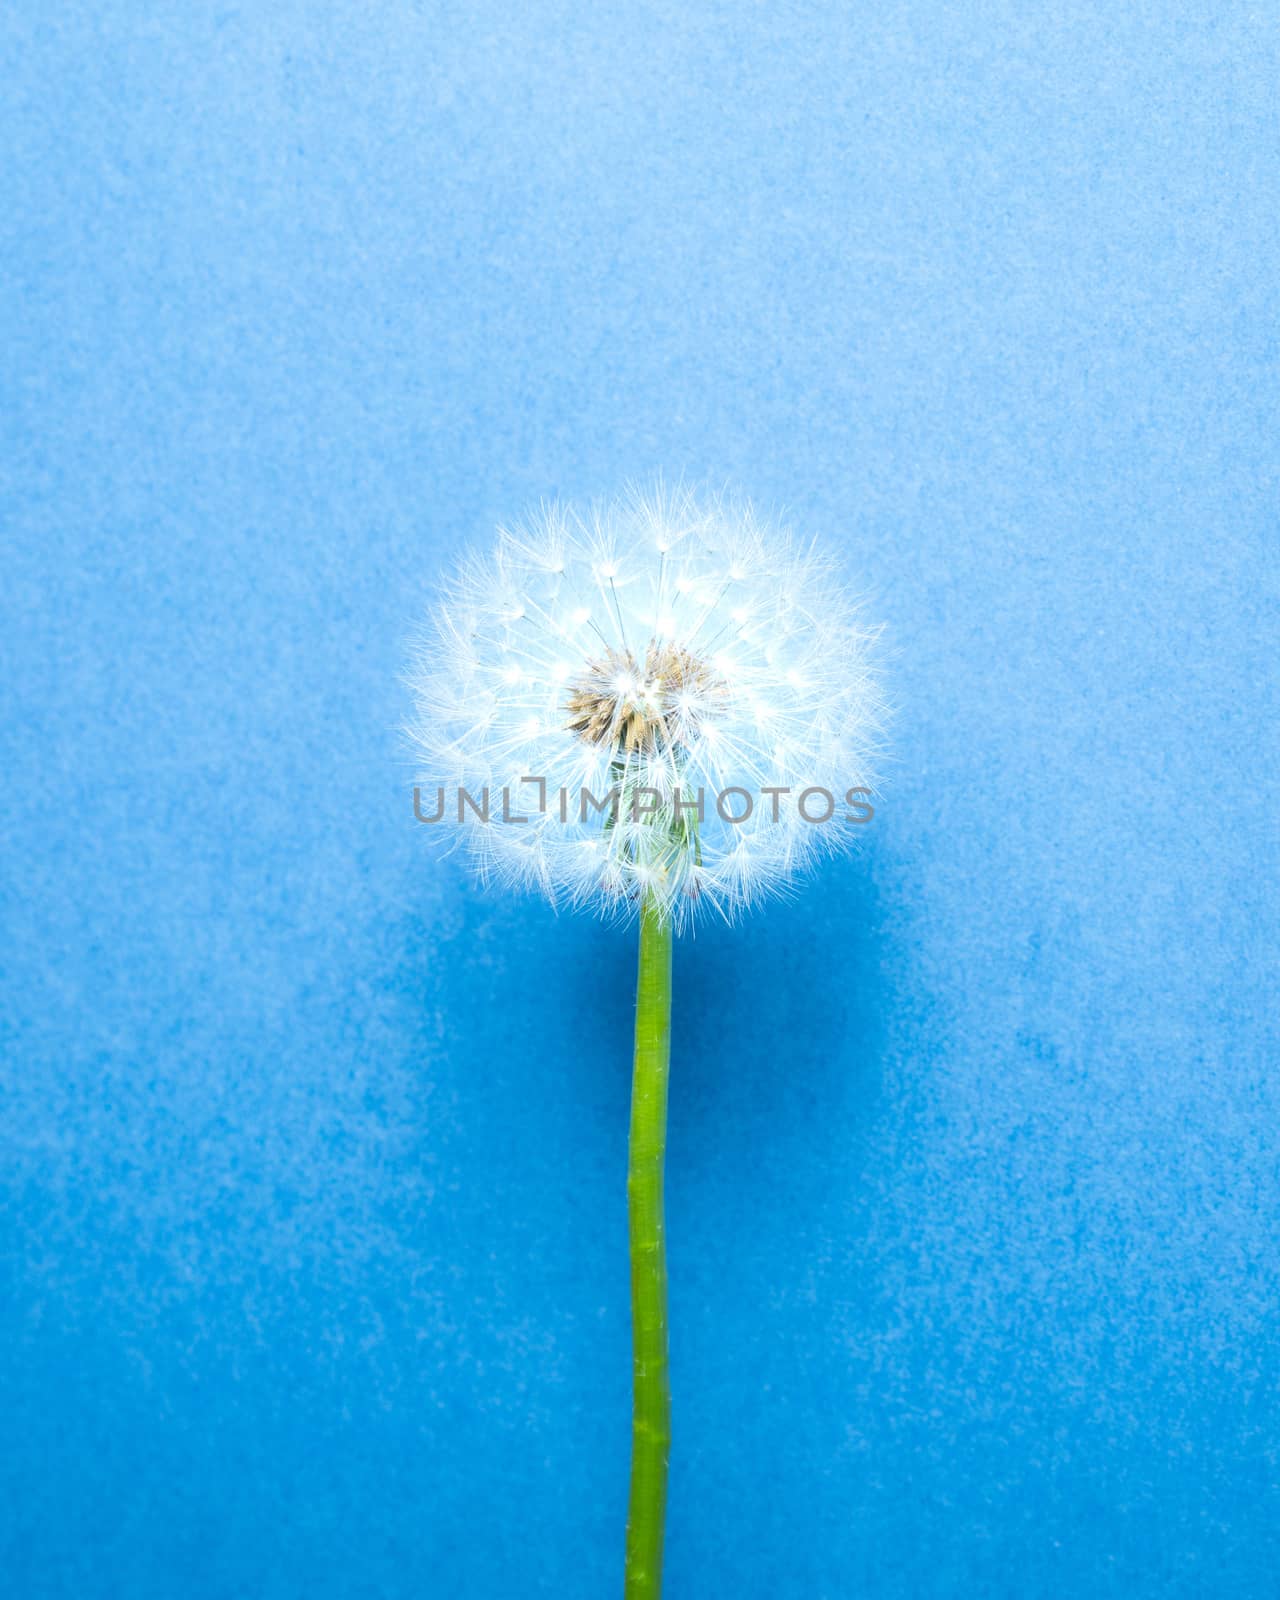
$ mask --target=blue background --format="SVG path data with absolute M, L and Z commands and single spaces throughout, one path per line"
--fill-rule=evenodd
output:
M 900 5 L 122 4 L 20 0 L 3 13 L 3 631 L 3 1293 L 0 1297 L 0 1572 L 26 1597 L 592 1597 L 618 1592 L 630 1401 L 623 1184 L 633 946 L 627 933 L 476 891 L 414 825 L 399 734 L 405 643 L 444 564 L 541 495 L 591 496 L 657 471 L 735 485 L 840 550 L 889 627 L 897 765 L 864 849 L 786 907 L 680 947 L 668 1188 L 676 1418 L 667 1592 L 801 1600 L 925 1596 L 1260 1596 L 1274 1593 L 1280 1524 L 1275 657 L 1280 23 L 1262 6 L 1225 3 Z

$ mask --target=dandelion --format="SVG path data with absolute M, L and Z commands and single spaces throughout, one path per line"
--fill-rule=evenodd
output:
M 707 912 L 729 919 L 791 886 L 824 856 L 848 848 L 868 814 L 885 715 L 870 628 L 829 560 L 758 517 L 749 504 L 661 488 L 579 514 L 555 505 L 500 535 L 493 552 L 467 561 L 446 588 L 415 651 L 409 679 L 416 709 L 409 735 L 429 793 L 460 798 L 418 815 L 462 822 L 456 833 L 482 876 L 505 886 L 535 888 L 553 901 L 639 919 L 640 944 L 629 1172 L 635 1400 L 625 1591 L 634 1600 L 659 1595 L 669 1431 L 665 1260 L 662 1208 L 673 935 Z

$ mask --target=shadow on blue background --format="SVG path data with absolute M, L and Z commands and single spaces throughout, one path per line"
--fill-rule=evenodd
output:
M 670 1596 L 1267 1596 L 1278 1552 L 1275 778 L 1278 27 L 1263 8 L 1232 5 L 561 6 L 48 4 L 4 13 L 2 419 L 4 786 L 0 1566 L 15 1597 L 593 1597 L 618 1590 L 629 1402 L 623 1175 L 633 948 L 625 933 L 477 891 L 414 827 L 399 737 L 405 643 L 440 569 L 541 495 L 589 496 L 657 471 L 735 484 L 841 553 L 889 627 L 897 765 L 864 849 L 781 909 L 680 946 L 668 1191 L 676 1416 L 668 1563 Z

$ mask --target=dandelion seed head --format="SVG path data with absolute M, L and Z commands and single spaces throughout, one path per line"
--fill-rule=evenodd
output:
M 552 899 L 631 915 L 645 897 L 657 900 L 679 925 L 711 909 L 729 917 L 780 892 L 821 857 L 850 844 L 857 828 L 807 823 L 794 801 L 805 788 L 826 789 L 840 802 L 852 786 L 874 790 L 885 712 L 874 659 L 876 635 L 831 564 L 739 502 L 660 487 L 582 514 L 556 505 L 500 533 L 491 554 L 466 559 L 446 587 L 415 651 L 409 677 L 415 712 L 409 732 L 421 784 L 497 795 L 506 790 L 522 825 L 464 825 L 459 833 L 483 878 L 540 890 Z M 715 798 L 732 785 L 756 796 L 749 815 L 735 822 L 722 817 Z M 776 815 L 759 790 L 766 784 L 792 791 Z M 614 806 L 581 806 L 583 790 L 600 802 L 616 790 Z M 540 812 L 530 777 L 543 780 L 547 802 Z M 657 795 L 651 809 L 633 813 L 630 802 Z M 725 812 L 737 819 L 742 797 L 734 795 Z M 701 820 L 694 815 L 698 791 L 705 795 Z

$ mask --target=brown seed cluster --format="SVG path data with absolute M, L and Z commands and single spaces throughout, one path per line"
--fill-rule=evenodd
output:
M 704 661 L 676 643 L 650 641 L 642 673 L 632 652 L 607 648 L 603 656 L 588 663 L 582 676 L 571 685 L 565 707 L 569 717 L 568 727 L 586 742 L 612 746 L 626 753 L 651 752 L 677 744 L 682 724 L 687 727 L 695 714 L 679 710 L 679 697 L 693 694 L 704 707 L 726 693 L 727 685 Z

